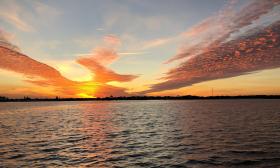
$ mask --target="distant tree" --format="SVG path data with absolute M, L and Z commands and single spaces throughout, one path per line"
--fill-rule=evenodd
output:
M 8 98 L 3 96 L 0 96 L 0 101 L 4 101 L 8 100 Z
M 31 100 L 31 98 L 27 96 L 24 96 L 24 100 Z

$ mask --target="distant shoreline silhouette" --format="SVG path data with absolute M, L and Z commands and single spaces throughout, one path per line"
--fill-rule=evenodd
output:
M 53 98 L 32 98 L 28 97 L 20 98 L 11 98 L 0 96 L 0 102 L 25 102 L 46 101 L 105 101 L 112 100 L 110 101 L 117 100 L 199 100 L 220 99 L 280 99 L 280 95 L 248 95 L 228 96 L 199 96 L 189 95 L 185 95 L 183 96 L 127 96 L 129 97 L 123 96 L 117 97 L 109 96 L 111 97 L 93 98 L 61 98 L 57 97 Z

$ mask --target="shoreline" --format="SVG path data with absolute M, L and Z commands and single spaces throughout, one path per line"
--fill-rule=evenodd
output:
M 280 99 L 280 95 L 252 95 L 232 96 L 205 96 L 207 97 L 200 96 L 196 96 L 188 95 L 186 96 L 140 96 L 120 97 L 114 97 L 94 98 L 44 98 L 32 98 L 26 97 L 22 99 L 12 99 L 4 97 L 0 97 L 0 102 L 31 102 L 50 101 L 115 101 L 136 100 L 220 100 L 247 99 Z

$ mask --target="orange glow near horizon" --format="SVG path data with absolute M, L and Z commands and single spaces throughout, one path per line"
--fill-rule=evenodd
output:
M 79 93 L 76 95 L 82 98 L 95 98 L 95 96 L 94 96 L 97 88 L 97 84 L 95 83 L 94 83 L 90 82 L 92 83 L 87 83 L 80 86 L 79 89 L 80 91 L 81 89 L 81 93 Z

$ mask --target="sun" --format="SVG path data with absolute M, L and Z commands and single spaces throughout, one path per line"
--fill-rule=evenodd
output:
M 94 96 L 90 95 L 89 95 L 86 93 L 80 93 L 76 95 L 79 96 L 81 98 L 96 98 Z
M 86 82 L 88 83 L 83 83 L 83 85 L 79 86 L 79 90 L 78 94 L 75 94 L 78 96 L 82 98 L 95 98 L 94 94 L 95 94 L 98 87 L 98 84 L 94 82 Z

